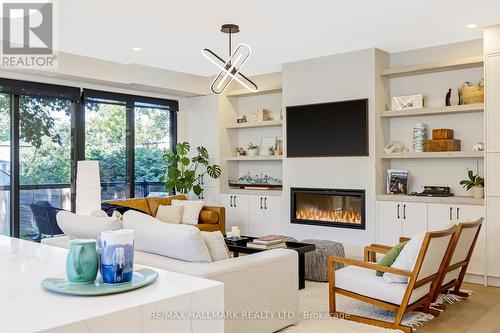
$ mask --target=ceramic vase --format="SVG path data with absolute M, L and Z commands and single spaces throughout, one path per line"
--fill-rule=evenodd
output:
M 417 123 L 413 129 L 412 142 L 412 147 L 415 152 L 423 152 L 424 150 L 424 143 L 426 139 L 427 135 L 427 133 L 425 125 L 421 123 Z
M 122 230 L 110 231 L 105 231 L 101 233 L 100 246 L 101 244 L 101 272 L 104 283 L 109 284 L 125 283 L 131 281 L 133 273 L 134 245 L 134 231 L 129 229 L 120 229 Z

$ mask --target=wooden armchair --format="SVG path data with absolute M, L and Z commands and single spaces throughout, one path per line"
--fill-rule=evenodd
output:
M 404 313 L 419 308 L 427 309 L 437 286 L 436 281 L 444 269 L 444 265 L 450 250 L 454 232 L 458 227 L 454 226 L 446 230 L 426 233 L 414 267 L 409 271 L 384 266 L 380 266 L 373 262 L 361 261 L 333 256 L 329 258 L 329 311 L 332 316 L 341 315 L 336 309 L 336 293 L 397 312 L 395 322 L 388 322 L 350 314 L 342 317 L 346 319 L 392 329 L 399 329 L 405 332 L 412 332 L 412 328 L 401 324 Z M 407 284 L 385 282 L 384 278 L 376 276 L 375 270 L 391 273 L 409 277 Z M 350 266 L 334 271 L 334 262 L 342 263 Z M 381 247 L 376 247 L 377 250 L 386 251 Z

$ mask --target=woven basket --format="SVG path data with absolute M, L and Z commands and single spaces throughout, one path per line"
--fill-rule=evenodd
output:
M 469 82 L 465 82 L 462 87 L 461 90 L 461 99 L 462 103 L 460 104 L 467 104 L 484 103 L 484 85 L 482 81 L 477 85 L 475 86 L 471 86 Z

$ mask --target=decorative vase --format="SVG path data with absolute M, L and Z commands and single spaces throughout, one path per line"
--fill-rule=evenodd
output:
M 417 123 L 413 129 L 412 143 L 412 147 L 415 152 L 423 152 L 424 150 L 424 143 L 426 139 L 427 135 L 426 129 L 425 125 L 421 123 Z
M 256 156 L 258 153 L 258 149 L 248 149 L 248 156 Z
M 473 197 L 476 199 L 480 199 L 484 198 L 484 188 L 481 186 L 473 186 L 472 189 L 473 193 Z
M 99 167 L 99 162 L 91 160 L 77 161 L 76 190 L 76 213 L 82 215 L 86 215 L 90 216 L 93 211 L 101 209 L 101 189 Z
M 105 284 L 112 284 L 123 283 L 131 281 L 133 273 L 134 249 L 134 231 L 130 229 L 122 229 L 114 231 L 103 231 L 101 234 L 100 244 L 101 260 L 101 275 Z

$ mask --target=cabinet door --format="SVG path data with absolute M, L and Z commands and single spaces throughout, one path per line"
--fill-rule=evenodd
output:
M 378 215 L 377 238 L 377 242 L 381 244 L 388 245 L 393 245 L 397 244 L 401 235 L 401 225 L 400 221 L 401 213 L 401 204 L 397 202 L 383 201 L 378 201 Z
M 264 196 L 250 195 L 248 197 L 248 231 L 247 235 L 255 237 L 261 236 L 265 235 L 265 227 Z
M 233 195 L 231 194 L 227 194 L 223 193 L 225 194 L 220 194 L 220 198 L 219 203 L 221 206 L 225 207 L 226 223 L 226 231 L 230 231 L 231 229 L 232 224 L 231 224 L 234 219 L 233 217 L 234 213 L 233 206 L 232 208 Z
M 486 221 L 484 221 L 477 241 L 475 247 L 467 272 L 473 274 L 484 274 L 486 269 Z M 485 216 L 485 208 L 482 206 L 458 205 L 454 206 L 455 212 L 457 218 L 462 220 L 464 219 L 473 221 Z
M 248 229 L 249 220 L 248 219 L 249 206 L 248 195 L 242 195 L 238 194 L 233 196 L 233 208 L 232 206 L 233 213 L 231 216 L 231 226 L 239 226 L 242 235 L 247 235 L 249 230 Z
M 282 203 L 282 196 L 265 196 L 264 199 L 265 228 L 265 234 L 272 234 L 277 233 L 280 229 L 280 225 L 282 221 L 282 214 L 283 210 Z
M 434 231 L 446 229 L 454 218 L 456 210 L 452 205 L 444 204 L 428 204 L 427 220 L 427 224 L 428 231 Z
M 402 209 L 401 214 L 401 224 L 402 236 L 410 238 L 418 234 L 427 232 L 427 204 L 423 203 L 414 203 L 402 202 L 401 205 Z

